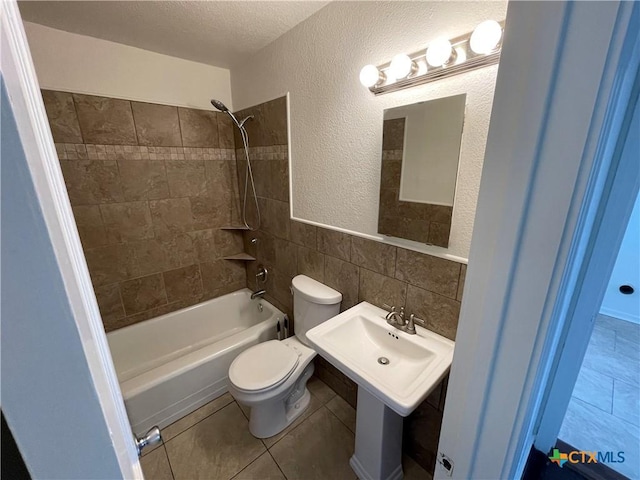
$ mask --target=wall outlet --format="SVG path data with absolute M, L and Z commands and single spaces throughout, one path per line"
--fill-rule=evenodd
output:
M 444 454 L 440 452 L 438 452 L 438 462 L 443 468 L 446 472 L 448 476 L 452 476 L 454 465 L 452 460 Z

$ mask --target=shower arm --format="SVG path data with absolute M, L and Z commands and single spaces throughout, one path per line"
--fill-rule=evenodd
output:
M 240 130 L 244 130 L 244 124 L 249 120 L 254 118 L 254 116 L 250 115 L 244 118 L 243 120 L 239 121 L 231 111 L 228 110 L 223 113 L 227 113 L 232 119 L 235 124 Z

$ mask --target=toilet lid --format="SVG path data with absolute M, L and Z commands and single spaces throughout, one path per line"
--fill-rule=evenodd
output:
M 255 391 L 277 386 L 287 379 L 298 364 L 299 358 L 295 351 L 279 341 L 271 340 L 254 346 L 241 353 L 232 363 L 229 370 L 229 379 L 237 388 L 248 391 Z

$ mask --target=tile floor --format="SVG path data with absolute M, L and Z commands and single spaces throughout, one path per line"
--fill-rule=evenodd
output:
M 610 467 L 632 479 L 640 479 L 640 325 L 635 324 L 599 314 L 561 430 L 559 438 L 577 449 L 592 451 L 625 451 L 625 463 L 608 464 Z
M 356 478 L 348 463 L 354 448 L 355 410 L 330 388 L 315 376 L 307 383 L 312 396 L 307 412 L 287 429 L 274 437 L 262 440 L 254 438 L 248 431 L 248 410 L 238 405 L 228 393 L 216 399 L 162 430 L 163 443 L 143 455 L 141 462 L 147 480 L 191 480 L 195 479 L 238 480 L 299 480 L 352 479 Z M 406 480 L 429 480 L 433 477 L 408 457 L 402 459 Z

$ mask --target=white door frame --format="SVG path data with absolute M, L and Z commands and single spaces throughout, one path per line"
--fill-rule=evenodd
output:
M 460 320 L 438 451 L 454 461 L 453 477 L 478 479 L 519 478 L 535 435 L 535 426 L 559 350 L 559 331 L 564 331 L 565 299 L 583 279 L 576 276 L 589 252 L 582 239 L 592 237 L 599 227 L 592 206 L 601 204 L 607 193 L 600 174 L 608 172 L 613 148 L 620 135 L 621 121 L 616 115 L 629 101 L 631 90 L 628 80 L 637 71 L 639 6 L 631 2 L 511 2 L 508 7 L 505 36 L 498 76 Z M 627 225 L 623 214 L 618 216 L 616 225 L 610 225 L 620 240 Z M 435 479 L 449 478 L 440 464 L 436 465 Z M 615 247 L 603 265 L 613 268 Z
M 33 244 L 33 256 L 16 248 L 11 251 L 12 263 L 3 257 L 3 282 L 11 282 L 15 287 L 11 291 L 23 299 L 3 298 L 2 339 L 3 382 L 2 408 L 17 444 L 33 478 L 113 478 L 115 472 L 123 478 L 143 478 L 131 430 L 64 182 L 46 115 L 16 0 L 0 1 L 1 69 L 10 105 L 3 105 L 4 113 L 12 111 L 20 139 L 3 137 L 3 148 L 21 144 L 22 155 L 16 154 L 4 159 L 3 177 L 15 171 L 8 168 L 8 162 L 15 162 L 17 172 L 29 172 L 15 177 L 23 184 L 17 192 L 26 192 L 29 215 L 17 216 L 18 207 L 6 201 L 3 205 L 3 237 L 14 241 L 21 232 L 39 232 L 23 242 Z M 51 315 L 24 317 L 20 302 L 29 306 L 25 310 L 48 312 L 47 306 L 51 304 Z M 39 254 L 45 261 L 34 265 L 34 260 Z M 48 331 L 51 342 L 43 341 Z M 24 167 L 17 162 L 26 161 Z
M 557 334 L 560 343 L 563 347 L 550 366 L 553 373 L 541 404 L 540 415 L 533 427 L 536 449 L 546 453 L 555 445 L 593 329 L 596 318 L 626 229 L 621 231 L 621 225 L 626 227 L 637 197 L 640 186 L 640 104 L 638 97 L 640 90 L 640 78 L 628 79 L 632 87 L 632 99 L 628 105 L 616 105 L 620 109 L 612 119 L 623 122 L 618 142 L 611 142 L 613 165 L 602 165 L 602 202 L 590 204 L 589 212 L 594 219 L 595 235 L 584 235 L 580 240 L 586 252 L 584 262 L 576 263 L 572 277 L 580 280 L 567 295 L 563 303 L 561 317 L 567 318 L 566 322 L 559 322 Z M 640 48 L 636 57 L 640 59 Z

